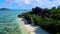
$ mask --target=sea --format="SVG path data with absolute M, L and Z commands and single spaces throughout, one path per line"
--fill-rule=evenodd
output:
M 18 25 L 19 21 L 17 19 L 19 14 L 25 13 L 27 11 L 21 10 L 0 10 L 0 34 L 27 34 L 27 32 L 26 32 L 24 27 L 23 27 L 21 23 L 20 26 Z

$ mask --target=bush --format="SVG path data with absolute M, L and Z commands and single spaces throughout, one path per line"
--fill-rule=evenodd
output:
M 60 34 L 60 10 L 55 8 L 54 6 L 52 9 L 42 9 L 38 7 L 37 7 L 32 9 L 32 13 L 28 13 L 24 14 L 24 17 L 27 19 L 31 17 L 32 17 L 34 24 L 40 26 L 44 29 L 48 31 L 53 34 Z M 44 12 L 44 10 L 45 10 L 45 11 Z M 52 16 L 51 17 L 51 15 L 52 15 Z M 43 19 L 43 17 L 44 17 L 44 18 Z

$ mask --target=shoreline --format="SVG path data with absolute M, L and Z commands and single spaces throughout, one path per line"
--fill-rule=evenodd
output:
M 38 26 L 34 26 L 30 24 L 25 24 L 24 20 L 22 19 L 24 18 L 18 18 L 20 22 L 21 22 L 23 27 L 24 27 L 26 32 L 29 34 L 50 34 L 44 30 L 40 27 Z
M 29 24 L 27 25 L 23 23 L 25 22 L 21 20 L 24 18 L 18 18 L 21 23 L 22 23 L 28 34 L 37 34 L 33 31 L 36 29 Z
M 28 34 L 27 31 L 23 23 L 23 21 L 21 21 L 21 18 L 18 18 L 18 20 L 17 20 L 19 22 L 18 24 L 19 24 L 19 27 L 21 29 L 21 32 L 22 34 Z M 22 29 L 21 28 L 22 28 Z

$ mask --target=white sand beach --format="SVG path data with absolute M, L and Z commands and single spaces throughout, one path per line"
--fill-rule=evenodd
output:
M 38 26 L 33 26 L 30 24 L 25 24 L 24 20 L 22 19 L 24 18 L 19 18 L 20 22 L 22 22 L 24 27 L 25 27 L 27 32 L 29 33 L 27 34 L 49 34 L 44 30 L 42 29 Z

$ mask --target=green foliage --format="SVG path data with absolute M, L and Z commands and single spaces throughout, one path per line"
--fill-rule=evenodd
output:
M 59 31 L 60 33 L 60 5 L 58 8 L 54 7 L 51 9 L 44 8 L 46 9 L 44 10 L 48 12 L 43 15 L 46 16 L 45 18 L 41 17 L 43 16 L 39 16 L 33 13 L 33 14 L 28 13 L 23 15 L 25 16 L 23 17 L 27 18 L 32 17 L 34 24 L 40 26 L 44 29 L 52 33 L 53 34 L 60 34 Z M 51 17 L 48 11 L 51 11 L 53 14 Z M 39 9 L 38 7 L 37 11 Z M 48 16 L 50 17 L 46 17 Z

